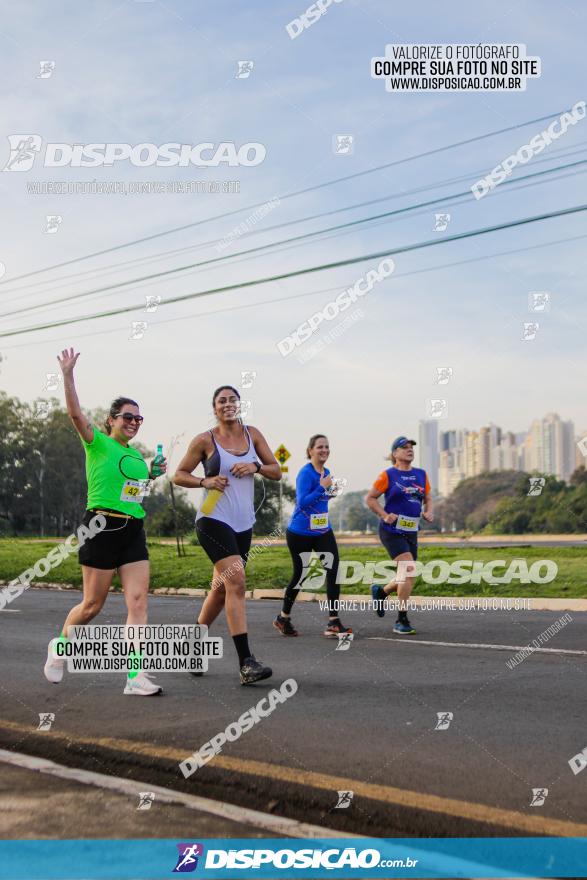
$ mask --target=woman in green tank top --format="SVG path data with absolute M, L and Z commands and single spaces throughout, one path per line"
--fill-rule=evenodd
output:
M 151 480 L 165 472 L 165 461 L 149 469 L 140 452 L 129 445 L 138 432 L 143 420 L 137 403 L 130 398 L 120 397 L 113 401 L 102 432 L 82 413 L 74 381 L 74 369 L 79 353 L 65 349 L 58 359 L 63 375 L 67 410 L 85 449 L 88 490 L 87 509 L 83 521 L 86 526 L 98 516 L 105 522 L 105 527 L 80 546 L 78 557 L 83 571 L 83 598 L 67 615 L 61 634 L 66 638 L 70 626 L 87 624 L 101 611 L 116 571 L 121 580 L 128 612 L 127 625 L 143 625 L 147 623 L 147 604 L 149 581 L 149 561 L 143 522 L 145 515 L 142 502 Z M 144 671 L 128 678 L 124 694 L 147 696 L 161 693 L 161 688 L 152 682 Z M 54 638 L 49 644 L 48 655 L 44 670 L 46 678 L 54 684 L 62 680 L 65 661 L 55 655 L 55 645 L 58 640 Z

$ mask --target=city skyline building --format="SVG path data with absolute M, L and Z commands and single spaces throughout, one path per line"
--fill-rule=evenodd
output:
M 438 494 L 443 497 L 450 495 L 462 480 L 490 471 L 509 470 L 551 474 L 567 482 L 576 468 L 586 464 L 587 456 L 583 452 L 579 441 L 583 440 L 587 452 L 587 431 L 577 437 L 572 420 L 564 420 L 556 413 L 548 413 L 544 417 L 533 420 L 527 432 L 513 432 L 491 423 L 475 430 L 461 429 L 449 429 L 439 433 L 437 443 L 436 470 L 431 467 L 434 445 L 434 433 L 429 421 L 420 421 L 420 440 L 425 448 L 422 466 L 430 473 L 435 473 L 435 484 L 438 488 Z

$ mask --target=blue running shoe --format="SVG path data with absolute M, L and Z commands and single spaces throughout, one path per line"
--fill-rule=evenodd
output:
M 398 620 L 395 624 L 393 628 L 393 632 L 397 634 L 416 634 L 416 631 L 410 623 L 407 617 L 402 621 Z
M 375 613 L 380 617 L 384 617 L 385 613 L 383 606 L 383 602 L 387 597 L 382 587 L 372 584 L 371 587 L 371 592 L 374 604 Z

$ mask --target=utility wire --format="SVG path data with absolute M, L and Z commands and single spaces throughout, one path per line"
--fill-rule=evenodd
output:
M 358 263 L 422 249 L 450 242 L 463 240 L 481 235 L 582 212 L 587 210 L 587 205 L 580 205 L 488 227 L 456 234 L 439 239 L 435 239 L 369 254 L 261 278 L 187 294 L 180 295 L 166 299 L 164 303 L 169 304 L 222 293 L 233 290 L 310 274 L 315 272 L 328 270 Z M 0 333 L 0 338 L 4 338 L 61 326 L 67 326 L 73 324 L 136 311 L 143 311 L 144 305 L 123 307 L 95 314 L 58 321 Z
M 349 229 L 321 236 L 319 240 L 319 244 L 354 233 L 354 229 Z M 297 248 L 297 243 L 276 247 L 272 250 L 271 257 Z M 401 222 L 403 218 L 399 216 L 390 219 L 382 220 L 373 223 L 369 229 L 378 228 L 389 223 Z M 231 267 L 256 259 L 256 254 L 235 259 L 229 266 Z M 557 177 L 552 181 L 555 182 L 584 173 L 587 169 L 581 169 Z M 531 187 L 536 186 L 540 181 L 531 181 L 517 187 L 514 192 Z M 462 198 L 451 203 L 451 207 L 456 207 L 468 203 L 470 198 Z M 161 283 L 156 279 L 152 281 L 144 282 L 140 285 L 144 293 L 145 288 Z M 413 212 L 410 217 L 422 216 L 429 213 L 427 207 Z M 116 288 L 100 295 L 102 300 L 107 297 L 118 295 Z M 199 269 L 193 269 L 185 273 L 185 279 L 198 273 Z M 41 314 L 48 310 L 40 303 L 38 307 Z M 129 288 L 126 292 L 131 292 L 133 288 Z M 38 320 L 46 320 L 40 316 Z M 94 297 L 99 295 L 93 293 Z M 50 312 L 54 310 L 49 307 Z
M 0 287 L 0 294 L 17 292 L 19 296 L 3 300 L 7 303 L 22 299 L 22 291 L 30 291 L 24 296 L 33 296 L 61 289 L 63 285 L 57 285 L 56 282 L 77 283 L 68 279 L 78 279 L 83 276 L 97 278 L 113 273 L 118 269 L 160 260 L 183 253 L 201 250 L 217 244 L 221 239 L 217 237 L 207 241 L 115 263 L 56 277 L 30 282 L 19 287 L 9 288 Z M 473 179 L 484 173 L 485 169 L 480 169 L 465 174 L 390 194 L 374 199 L 287 221 L 271 226 L 259 228 L 247 231 L 246 237 L 261 235 L 282 228 L 349 211 L 394 199 L 401 198 Z M 580 148 L 572 150 L 560 148 L 550 151 L 550 155 L 534 160 L 533 165 L 542 164 L 556 159 L 565 158 L 585 152 L 584 145 L 587 141 L 577 143 Z M 49 284 L 55 285 L 42 291 L 33 291 L 28 289 Z
M 279 196 L 280 202 L 288 199 L 343 182 L 361 177 L 408 162 L 438 154 L 442 152 L 522 128 L 532 124 L 544 121 L 565 112 L 569 112 L 571 108 L 563 110 L 500 129 L 489 132 L 426 151 L 345 176 L 337 178 Z M 196 221 L 146 236 L 118 245 L 16 276 L 9 280 L 13 281 L 37 275 L 41 273 L 96 257 L 191 228 L 251 210 L 266 204 L 266 200 L 248 206 Z
M 354 233 L 352 228 L 347 230 L 324 235 L 319 240 L 319 244 Z M 276 247 L 272 250 L 271 257 L 297 248 L 297 243 Z M 402 217 L 398 217 L 374 222 L 369 229 L 378 228 L 388 223 L 401 222 Z M 231 267 L 256 259 L 256 254 L 236 259 L 230 265 Z M 586 169 L 581 169 L 555 178 L 553 182 L 575 176 L 580 173 L 585 173 Z M 537 185 L 540 181 L 531 181 L 515 188 L 514 192 Z M 470 202 L 469 197 L 451 202 L 451 207 L 459 206 Z M 427 207 L 413 212 L 410 217 L 422 216 L 429 213 Z M 141 287 L 144 293 L 145 288 L 160 283 L 156 278 L 155 280 L 142 283 Z M 115 288 L 102 294 L 101 299 L 119 294 Z M 199 269 L 193 269 L 186 272 L 185 279 L 198 273 Z M 47 310 L 42 303 L 37 306 L 41 313 Z M 94 297 L 99 295 L 93 293 Z M 130 292 L 132 288 L 126 291 Z
M 8 317 L 40 309 L 44 309 L 48 306 L 69 302 L 100 293 L 124 287 L 132 286 L 190 270 L 225 262 L 241 256 L 258 253 L 285 244 L 295 243 L 327 233 L 351 228 L 378 220 L 395 216 L 439 204 L 447 204 L 459 198 L 470 197 L 470 189 L 458 193 L 429 200 L 417 204 L 354 220 L 319 230 L 302 234 L 278 241 L 235 252 L 231 254 L 212 258 L 135 278 L 76 294 L 71 294 L 44 303 L 32 305 L 12 311 L 0 313 L 0 317 Z M 586 159 L 551 169 L 546 169 L 503 182 L 501 186 L 504 187 L 545 176 L 556 172 L 587 165 Z
M 568 237 L 538 244 L 492 253 L 457 261 L 394 274 L 394 278 L 402 278 L 452 268 L 498 257 L 512 255 L 528 251 L 538 250 L 559 244 L 579 241 L 587 238 L 587 234 L 578 236 Z M 205 312 L 183 315 L 158 321 L 152 325 L 156 327 L 166 324 L 197 318 L 204 318 L 219 314 L 268 305 L 280 304 L 284 302 L 342 290 L 350 285 L 339 284 L 333 287 L 288 295 L 277 300 L 273 299 L 244 304 L 237 306 L 231 305 Z M 117 326 L 106 330 L 77 335 L 76 339 L 92 337 L 119 332 L 121 327 Z M 12 350 L 30 346 L 30 341 L 13 345 L 3 346 L 3 351 Z M 63 337 L 57 337 L 37 344 L 48 345 L 60 342 Z

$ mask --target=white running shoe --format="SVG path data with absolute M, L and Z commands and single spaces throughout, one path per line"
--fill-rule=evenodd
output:
M 127 678 L 126 686 L 123 693 L 129 695 L 150 696 L 162 693 L 162 688 L 151 681 L 151 676 L 147 673 L 139 671 L 134 678 Z
M 55 646 L 58 640 L 56 637 L 49 642 L 48 648 L 47 659 L 44 668 L 44 674 L 48 681 L 52 683 L 58 683 L 62 681 L 65 663 L 65 660 L 56 656 L 55 651 Z

